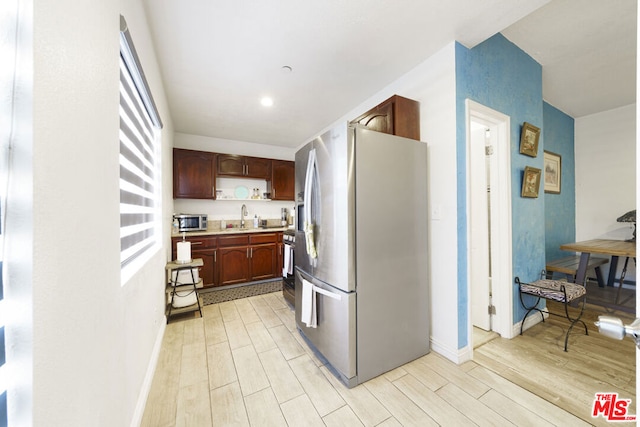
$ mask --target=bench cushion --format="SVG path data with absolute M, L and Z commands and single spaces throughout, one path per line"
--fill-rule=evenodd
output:
M 556 280 L 542 279 L 529 283 L 520 283 L 520 292 L 561 302 L 565 302 L 565 297 L 563 291 L 562 292 L 563 286 L 566 293 L 567 303 L 586 294 L 586 287 L 577 284 Z

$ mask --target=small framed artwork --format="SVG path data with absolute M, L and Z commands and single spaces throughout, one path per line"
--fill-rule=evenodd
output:
M 537 157 L 538 146 L 540 133 L 540 129 L 538 127 L 534 126 L 529 123 L 525 122 L 522 127 L 520 145 L 520 153 L 533 157 Z
M 533 198 L 537 198 L 539 193 L 540 184 L 541 176 L 541 169 L 531 167 L 527 166 L 524 171 L 522 187 L 521 194 L 522 197 Z
M 547 193 L 560 194 L 561 186 L 561 156 L 558 154 L 544 150 L 544 192 Z

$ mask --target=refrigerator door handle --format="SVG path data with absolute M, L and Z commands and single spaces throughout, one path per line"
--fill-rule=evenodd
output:
M 340 301 L 342 298 L 340 294 L 337 294 L 324 289 L 316 286 L 314 284 L 313 288 L 313 292 L 319 293 L 324 295 L 330 298 Z
M 314 230 L 314 224 L 311 216 L 312 208 L 312 192 L 315 184 L 316 154 L 315 148 L 310 150 L 309 154 L 305 180 L 305 190 L 304 195 L 305 199 L 304 210 L 304 217 L 305 221 L 304 225 L 305 241 L 307 253 L 310 259 L 311 264 L 315 266 L 315 260 L 318 255 L 315 245 Z
M 312 290 L 314 293 L 318 293 L 326 296 L 335 300 L 340 301 L 342 300 L 342 295 L 330 291 L 317 286 L 314 284 L 309 280 L 305 279 L 303 275 L 298 271 L 296 271 L 297 276 L 299 277 L 301 281 L 303 280 L 307 280 L 308 282 L 312 284 Z

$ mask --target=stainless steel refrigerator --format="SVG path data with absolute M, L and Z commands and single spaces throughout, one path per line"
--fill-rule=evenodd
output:
M 349 388 L 429 353 L 429 316 L 427 216 L 427 148 L 426 143 L 368 130 L 346 124 L 337 127 L 308 143 L 296 153 L 296 201 L 295 302 L 297 327 L 308 343 L 326 359 L 335 375 Z

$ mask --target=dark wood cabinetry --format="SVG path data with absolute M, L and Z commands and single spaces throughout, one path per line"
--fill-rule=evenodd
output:
M 218 176 L 240 177 L 271 180 L 271 159 L 225 154 L 218 154 L 217 163 L 217 172 Z
M 295 162 L 279 160 L 272 160 L 272 173 L 269 190 L 271 194 L 271 199 L 276 200 L 295 200 L 294 196 L 295 190 Z
M 185 240 L 191 242 L 191 248 L 192 258 L 202 258 L 203 264 L 199 269 L 199 275 L 203 282 L 204 287 L 218 286 L 218 260 L 217 237 L 209 236 L 201 237 L 190 237 Z M 172 237 L 172 259 L 176 259 L 176 246 L 177 242 L 183 239 L 180 237 Z
M 276 277 L 277 251 L 277 233 L 263 233 L 250 236 L 250 258 L 249 256 L 251 280 L 263 280 Z
M 199 269 L 199 274 L 205 288 L 210 287 L 231 285 L 279 277 L 282 270 L 282 232 L 264 232 L 248 234 L 234 234 L 219 236 L 197 236 L 187 237 L 186 240 L 191 242 L 191 248 L 192 258 L 199 258 L 203 259 L 203 264 Z M 183 237 L 172 237 L 172 259 L 176 259 L 176 245 Z
M 356 123 L 375 131 L 396 135 L 417 140 L 421 139 L 420 138 L 419 102 L 396 95 L 395 95 L 376 106 L 351 122 Z
M 222 154 L 192 150 L 173 148 L 173 199 L 183 198 L 194 199 L 215 199 L 216 189 L 216 177 L 223 177 L 261 179 L 267 180 L 267 191 L 271 193 L 271 198 L 275 200 L 294 200 L 294 194 L 295 166 L 294 162 L 228 154 Z
M 173 148 L 173 198 L 180 198 L 205 199 L 212 199 L 215 195 L 215 180 L 216 158 L 215 153 Z

